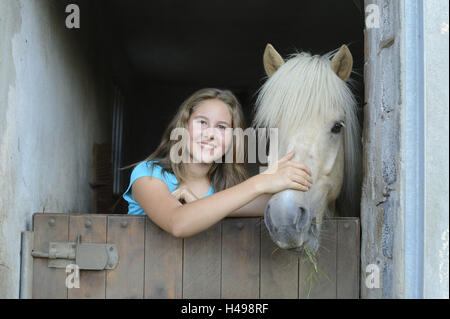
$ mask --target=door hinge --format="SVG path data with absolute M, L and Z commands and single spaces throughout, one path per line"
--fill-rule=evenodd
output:
M 95 243 L 81 243 L 81 235 L 78 235 L 76 243 L 72 242 L 50 242 L 49 245 L 48 253 L 32 250 L 31 255 L 36 258 L 48 258 L 48 268 L 64 268 L 71 264 L 76 264 L 80 270 L 93 270 L 116 269 L 119 259 L 118 250 L 115 244 Z

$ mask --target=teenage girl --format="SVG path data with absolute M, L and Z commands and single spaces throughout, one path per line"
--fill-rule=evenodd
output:
M 194 93 L 184 101 L 163 135 L 162 141 L 154 153 L 138 164 L 132 171 L 128 188 L 122 197 L 129 202 L 128 214 L 146 215 L 158 226 L 176 237 L 188 237 L 207 229 L 226 217 L 263 216 L 266 205 L 272 194 L 287 189 L 307 191 L 312 182 L 310 169 L 303 164 L 291 161 L 294 151 L 281 158 L 276 165 L 272 165 L 263 173 L 247 178 L 246 171 L 243 163 L 226 163 L 225 154 L 231 152 L 236 155 L 236 143 L 231 143 L 233 136 L 232 129 L 239 128 L 244 129 L 243 115 L 241 107 L 236 97 L 230 91 L 211 88 L 205 88 Z M 179 141 L 171 139 L 171 132 L 176 128 L 185 128 L 188 133 L 188 141 L 182 150 L 189 160 L 185 161 L 174 160 L 174 156 L 180 153 L 175 150 Z M 221 163 L 214 162 L 222 157 Z

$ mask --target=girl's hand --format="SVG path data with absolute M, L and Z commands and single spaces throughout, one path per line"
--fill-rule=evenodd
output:
M 171 193 L 174 197 L 182 203 L 182 204 L 192 202 L 199 199 L 194 195 L 194 193 L 185 185 L 183 185 L 181 186 Z
M 311 171 L 305 164 L 297 162 L 289 161 L 294 157 L 295 150 L 282 157 L 276 164 L 269 166 L 267 170 L 259 174 L 260 177 L 258 181 L 263 192 L 268 193 L 276 193 L 288 189 L 300 190 L 306 192 L 312 184 Z

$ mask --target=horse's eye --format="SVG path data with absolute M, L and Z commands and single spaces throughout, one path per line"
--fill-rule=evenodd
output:
M 341 129 L 343 125 L 340 123 L 335 123 L 332 129 L 331 128 L 331 132 L 334 134 L 336 134 L 340 133 Z

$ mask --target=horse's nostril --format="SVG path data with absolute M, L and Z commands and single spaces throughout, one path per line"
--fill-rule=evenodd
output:
M 276 233 L 278 231 L 278 227 L 273 224 L 271 220 L 271 217 L 269 213 L 270 208 L 270 204 L 269 203 L 266 207 L 265 214 L 265 221 L 268 228 L 271 233 Z
M 270 208 L 270 204 L 268 204 L 265 209 L 265 210 L 264 214 L 266 218 L 269 218 Z
M 294 225 L 295 225 L 297 230 L 300 231 L 302 227 L 303 227 L 307 220 L 307 216 L 306 211 L 303 207 L 299 207 L 299 209 L 298 213 L 295 217 L 294 221 Z

